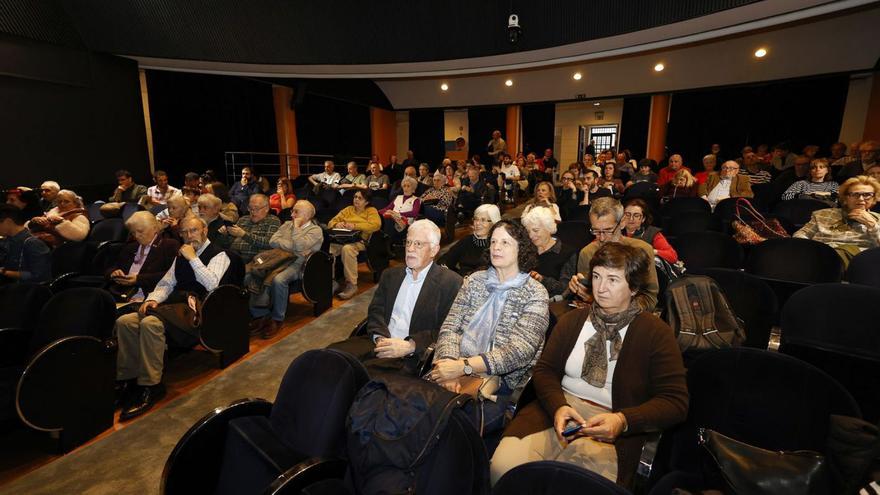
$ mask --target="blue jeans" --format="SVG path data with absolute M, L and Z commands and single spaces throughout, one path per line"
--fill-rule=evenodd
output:
M 300 279 L 301 273 L 302 263 L 293 263 L 274 277 L 270 287 L 271 309 L 251 307 L 250 310 L 252 316 L 256 318 L 264 316 L 271 313 L 272 319 L 276 321 L 283 321 L 285 318 L 289 295 L 289 285 L 295 281 Z

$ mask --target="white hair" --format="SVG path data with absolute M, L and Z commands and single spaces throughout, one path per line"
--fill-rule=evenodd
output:
M 413 187 L 417 187 L 418 186 L 418 182 L 416 179 L 409 176 L 406 176 L 402 178 L 401 182 L 401 186 L 402 186 L 407 183 L 412 183 Z
M 41 184 L 41 188 L 47 188 L 52 190 L 56 192 L 60 191 L 60 186 L 57 182 L 53 181 L 46 181 Z
M 539 227 L 548 231 L 551 235 L 557 233 L 557 226 L 554 217 L 549 208 L 541 206 L 537 206 L 530 209 L 531 210 L 522 217 L 521 222 L 526 228 Z
M 482 204 L 476 208 L 474 212 L 474 216 L 482 214 L 489 218 L 493 225 L 498 222 L 501 218 L 501 214 L 499 209 L 497 205 L 491 204 Z
M 222 205 L 222 201 L 216 196 L 210 193 L 206 193 L 199 196 L 197 200 L 197 204 L 199 205 L 218 208 Z
M 84 208 L 84 204 L 81 196 L 77 195 L 74 191 L 65 189 L 58 191 L 58 196 L 66 196 L 70 198 L 74 203 L 77 208 Z
M 415 233 L 420 231 L 424 231 L 428 238 L 431 245 L 439 245 L 441 238 L 441 232 L 438 226 L 433 221 L 424 219 L 414 221 L 409 227 L 407 232 L 411 233 Z
M 134 230 L 137 226 L 144 227 L 151 227 L 158 231 L 161 227 L 159 222 L 153 214 L 148 211 L 137 211 L 130 216 L 128 220 L 125 221 L 125 227 L 130 231 Z
M 313 218 L 316 214 L 316 210 L 313 204 L 307 200 L 301 199 L 297 200 L 293 207 L 294 209 L 298 206 L 305 206 L 309 213 L 309 219 Z

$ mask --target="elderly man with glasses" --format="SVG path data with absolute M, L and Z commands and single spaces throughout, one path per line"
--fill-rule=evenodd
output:
M 608 242 L 616 242 L 642 249 L 652 261 L 655 255 L 655 250 L 651 245 L 639 239 L 627 237 L 622 235 L 624 208 L 618 200 L 608 197 L 604 197 L 594 200 L 589 214 L 590 219 L 591 233 L 595 236 L 595 240 L 583 248 L 578 255 L 577 268 L 578 273 L 572 277 L 569 283 L 569 291 L 584 302 L 592 302 L 592 297 L 588 290 L 580 281 L 589 271 L 590 261 L 601 246 Z M 642 300 L 646 311 L 652 311 L 656 305 L 658 300 L 659 285 L 655 269 L 649 269 L 647 292 Z
M 281 224 L 279 218 L 273 215 L 269 215 L 269 202 L 266 196 L 258 193 L 250 196 L 248 207 L 249 214 L 240 218 L 236 225 L 220 227 L 218 231 L 222 234 L 228 235 L 234 238 L 230 245 L 230 249 L 241 256 L 243 263 L 249 263 L 259 252 L 270 249 L 270 241 L 272 236 L 279 228 Z
M 754 197 L 750 180 L 747 176 L 739 174 L 740 167 L 738 163 L 732 160 L 723 163 L 720 173 L 710 173 L 705 182 L 699 185 L 699 190 L 698 194 L 709 203 L 713 210 L 718 203 L 727 198 L 736 198 L 741 197 L 750 198 Z
M 418 372 L 418 364 L 426 348 L 437 339 L 439 330 L 462 284 L 462 278 L 454 272 L 433 262 L 438 252 L 441 234 L 439 228 L 429 220 L 417 220 L 409 227 L 405 243 L 405 266 L 397 266 L 384 270 L 368 309 L 366 334 L 333 344 L 329 347 L 345 351 L 357 357 L 370 369 L 392 371 L 414 374 Z

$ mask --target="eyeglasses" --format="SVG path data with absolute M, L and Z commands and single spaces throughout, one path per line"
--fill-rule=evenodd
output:
M 594 236 L 605 235 L 609 235 L 613 234 L 615 229 L 603 229 L 599 230 L 595 229 L 590 229 L 590 231 Z
M 490 220 L 486 218 L 478 217 L 474 217 L 473 220 L 474 223 L 478 222 L 485 223 L 491 223 L 491 220 Z
M 624 215 L 625 218 L 630 218 L 638 220 L 639 219 L 643 218 L 645 216 L 641 213 L 637 213 L 625 212 Z
M 572 181 L 573 179 L 569 177 L 564 177 L 563 176 L 562 181 Z
M 181 234 L 188 235 L 195 235 L 201 232 L 203 230 L 200 228 L 193 228 L 191 229 L 182 229 L 179 231 Z
M 853 198 L 866 199 L 870 199 L 874 198 L 875 194 L 874 192 L 851 192 L 847 193 L 847 197 Z
M 739 169 L 739 167 L 729 166 L 722 166 L 721 168 L 722 170 L 731 171 L 738 171 Z
M 264 205 L 262 206 L 249 206 L 248 209 L 249 212 L 254 212 L 259 211 L 265 208 L 268 208 L 268 205 Z
M 421 249 L 422 247 L 426 247 L 431 245 L 431 242 L 412 240 L 407 239 L 405 242 L 405 247 L 412 247 L 415 249 Z

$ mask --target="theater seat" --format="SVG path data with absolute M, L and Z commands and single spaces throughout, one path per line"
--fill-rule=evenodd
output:
M 866 420 L 875 424 L 880 420 L 880 354 L 880 325 L 877 321 L 876 314 L 871 308 L 880 301 L 880 288 L 851 284 L 818 284 L 794 293 L 783 309 L 781 321 L 782 330 L 779 352 L 797 357 L 822 369 L 846 387 L 860 405 Z
M 853 397 L 836 381 L 823 371 L 793 357 L 768 351 L 745 348 L 730 348 L 705 352 L 688 367 L 689 410 L 686 422 L 665 433 L 659 444 L 654 473 L 683 479 L 702 474 L 703 453 L 698 443 L 698 428 L 709 428 L 745 443 L 772 451 L 812 450 L 825 453 L 831 414 L 861 418 L 861 412 Z
M 865 285 L 880 288 L 880 248 L 873 248 L 864 251 L 853 257 L 848 266 L 846 273 L 846 280 L 852 283 Z
M 739 269 L 742 265 L 744 257 L 742 247 L 730 236 L 722 233 L 709 231 L 696 231 L 681 234 L 670 240 L 680 259 L 685 265 L 688 270 L 710 268 L 722 268 Z
M 342 457 L 344 453 L 345 421 L 350 405 L 357 392 L 368 379 L 366 369 L 350 355 L 335 350 L 314 350 L 306 352 L 291 363 L 283 378 L 274 404 L 261 399 L 244 399 L 215 410 L 194 425 L 179 441 L 168 458 L 162 475 L 160 492 L 167 495 L 293 493 L 268 489 L 277 480 L 284 482 L 290 477 L 287 472 L 294 473 L 313 463 L 313 457 Z
M 570 463 L 554 461 L 538 461 L 520 465 L 503 475 L 493 488 L 492 495 L 581 495 L 585 494 L 604 495 L 626 495 L 630 492 L 598 474 Z

